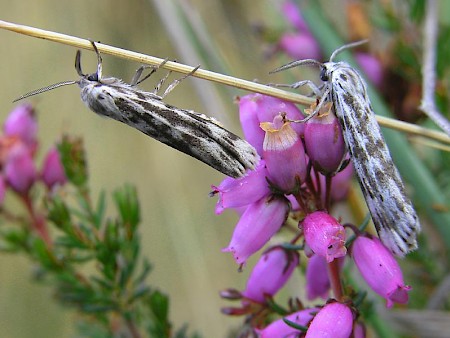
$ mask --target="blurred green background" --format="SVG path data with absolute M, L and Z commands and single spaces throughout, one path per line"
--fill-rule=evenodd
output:
M 171 296 L 171 320 L 177 327 L 186 322 L 192 330 L 197 330 L 207 337 L 223 337 L 228 329 L 241 321 L 220 314 L 220 307 L 229 304 L 219 298 L 218 291 L 227 287 L 243 288 L 248 270 L 239 273 L 231 255 L 219 251 L 228 244 L 237 216 L 229 212 L 219 217 L 214 214 L 215 199 L 208 198 L 210 184 L 218 184 L 224 176 L 206 166 L 122 124 L 96 116 L 81 103 L 76 85 L 59 89 L 28 99 L 37 107 L 39 125 L 40 157 L 64 133 L 83 137 L 86 146 L 92 187 L 95 197 L 102 188 L 109 192 L 127 182 L 137 186 L 141 203 L 143 223 L 141 229 L 144 252 L 154 266 L 149 282 Z M 251 24 L 278 14 L 272 2 L 202 0 L 189 2 L 190 13 L 203 21 L 209 35 L 210 52 L 218 54 L 226 63 L 211 65 L 193 55 L 188 60 L 177 52 L 186 49 L 185 44 L 190 45 L 176 24 L 184 24 L 177 17 L 178 6 L 170 8 L 171 1 L 145 0 L 12 1 L 0 0 L 0 19 L 93 40 L 163 58 L 169 58 L 193 65 L 201 64 L 204 68 L 251 80 L 257 78 L 262 82 L 275 81 L 266 74 L 276 66 L 266 62 Z M 33 282 L 33 266 L 25 259 L 11 255 L 0 255 L 0 337 L 28 338 L 53 337 L 74 337 L 76 314 L 53 301 L 51 288 Z M 0 58 L 1 71 L 0 116 L 2 122 L 15 105 L 11 101 L 25 92 L 64 80 L 78 79 L 74 68 L 75 48 L 0 30 L 1 51 Z M 239 134 L 237 107 L 233 102 L 234 96 L 246 93 L 219 87 L 198 79 L 187 79 L 166 98 L 168 103 L 217 117 L 230 129 Z M 103 73 L 129 81 L 139 64 L 104 55 Z M 84 72 L 95 72 L 96 59 L 94 53 L 83 51 L 82 62 Z M 176 41 L 166 28 L 168 24 L 182 41 Z M 144 89 L 153 90 L 154 81 L 150 80 L 142 85 Z M 213 93 L 201 102 L 198 92 Z M 160 13 L 166 16 L 163 23 Z

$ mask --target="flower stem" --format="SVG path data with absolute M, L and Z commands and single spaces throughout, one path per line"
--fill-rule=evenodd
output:
M 339 259 L 334 259 L 332 262 L 328 263 L 328 272 L 331 285 L 335 299 L 339 301 L 343 301 L 343 289 L 340 277 Z

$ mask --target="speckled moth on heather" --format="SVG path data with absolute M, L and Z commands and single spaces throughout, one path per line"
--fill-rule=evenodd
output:
M 393 253 L 398 256 L 403 256 L 407 253 L 417 248 L 416 236 L 420 231 L 420 225 L 418 217 L 410 200 L 406 195 L 404 186 L 399 173 L 394 164 L 374 114 L 367 91 L 365 82 L 359 73 L 346 62 L 332 62 L 336 55 L 345 49 L 354 47 L 367 41 L 360 41 L 343 46 L 332 53 L 329 61 L 324 64 L 312 59 L 295 61 L 285 65 L 272 72 L 276 72 L 301 65 L 316 65 L 320 67 L 320 78 L 324 83 L 319 87 L 310 81 L 300 81 L 289 86 L 295 88 L 305 85 L 309 86 L 320 99 L 315 111 L 303 120 L 295 122 L 305 122 L 318 113 L 324 104 L 332 102 L 335 113 L 341 126 L 347 148 L 350 155 L 363 193 L 374 223 L 380 238 L 385 246 Z
M 81 88 L 81 98 L 88 107 L 97 114 L 111 118 L 128 125 L 161 142 L 166 144 L 205 163 L 226 175 L 236 178 L 245 175 L 247 169 L 253 169 L 259 158 L 255 149 L 246 141 L 220 126 L 219 122 L 214 119 L 190 110 L 185 110 L 166 104 L 163 99 L 181 80 L 195 72 L 199 67 L 194 68 L 192 72 L 169 85 L 162 95 L 158 95 L 159 88 L 167 76 L 160 81 L 154 92 L 146 92 L 138 89 L 137 85 L 146 79 L 158 69 L 162 64 L 156 67 L 141 66 L 136 73 L 129 85 L 121 80 L 113 77 L 102 78 L 102 60 L 96 45 L 92 43 L 98 59 L 97 71 L 92 74 L 83 74 L 80 62 L 81 52 L 77 50 L 75 65 L 77 72 L 80 76 L 80 80 L 60 82 L 25 94 L 14 101 L 67 85 L 76 84 Z M 144 68 L 153 68 L 149 74 L 141 78 Z

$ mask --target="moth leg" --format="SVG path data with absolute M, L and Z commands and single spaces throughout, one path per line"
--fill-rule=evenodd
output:
M 130 83 L 130 85 L 134 86 L 139 84 L 146 80 L 148 78 L 154 73 L 168 61 L 167 57 L 166 59 L 162 61 L 159 65 L 156 66 L 142 65 L 138 68 Z M 149 74 L 144 77 L 141 79 L 142 74 L 144 70 L 150 68 L 152 69 Z
M 300 87 L 305 86 L 309 87 L 312 91 L 313 95 L 320 96 L 322 92 L 323 88 L 323 84 L 319 87 L 313 82 L 309 80 L 304 80 L 291 84 L 275 84 L 269 83 L 268 86 L 277 87 L 289 88 L 296 89 Z
M 301 120 L 293 120 L 289 122 L 300 123 L 304 123 L 308 121 L 319 113 L 321 109 L 325 104 L 328 98 L 331 91 L 330 88 L 326 88 L 323 92 L 321 97 L 317 105 L 312 113 L 307 116 L 307 117 Z
M 94 41 L 92 40 L 88 40 L 90 41 L 97 56 L 97 76 L 98 80 L 101 80 L 102 78 L 102 58 L 98 49 Z M 76 67 L 78 72 L 78 66 L 80 71 L 81 73 L 81 66 L 79 65 L 77 65 L 77 60 L 76 62 Z M 80 58 L 79 56 L 77 57 L 78 61 L 79 62 L 80 62 Z
M 163 98 L 171 92 L 181 81 L 195 73 L 200 67 L 200 65 L 197 65 L 192 71 L 187 74 L 186 74 L 180 78 L 175 80 L 169 85 L 161 96 L 161 98 Z M 164 80 L 168 77 L 166 76 L 163 80 Z

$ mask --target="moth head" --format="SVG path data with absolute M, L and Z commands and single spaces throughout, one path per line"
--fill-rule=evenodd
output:
M 327 68 L 325 65 L 322 65 L 320 71 L 320 79 L 325 82 L 329 81 L 328 69 Z
M 81 85 L 87 82 L 82 80 L 84 80 L 96 82 L 100 82 L 102 71 L 102 60 L 98 50 L 94 42 L 90 41 L 97 55 L 98 60 L 97 69 L 96 73 L 88 74 L 83 74 L 81 67 L 81 51 L 79 50 L 77 51 L 75 61 L 75 68 L 78 74 L 82 78 L 79 80 L 71 80 L 59 82 L 42 88 L 37 89 L 22 95 L 18 98 L 13 101 L 14 102 L 45 92 L 64 86 L 69 85 L 76 84 Z

